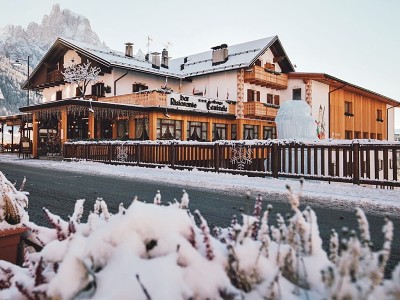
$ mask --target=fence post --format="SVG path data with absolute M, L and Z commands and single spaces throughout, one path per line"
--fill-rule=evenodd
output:
M 353 175 L 353 184 L 355 184 L 359 185 L 360 183 L 360 172 L 359 167 L 360 165 L 359 160 L 359 156 L 360 146 L 358 142 L 354 142 L 352 145 L 353 159 L 352 171 Z
M 274 178 L 278 178 L 279 164 L 279 151 L 277 142 L 272 144 L 271 159 L 272 177 Z
M 112 158 L 112 146 L 110 142 L 108 145 L 108 161 L 111 162 Z
M 88 144 L 86 144 L 85 147 L 85 159 L 88 160 L 89 154 L 89 149 L 90 145 Z
M 170 146 L 170 164 L 172 169 L 174 169 L 175 164 L 176 154 L 175 150 L 176 148 L 174 143 L 171 143 Z
M 140 152 L 141 150 L 140 145 L 142 145 L 138 143 L 137 145 L 136 143 L 136 155 L 137 165 L 139 165 L 140 161 L 141 157 L 140 159 Z
M 214 145 L 214 155 L 215 157 L 214 162 L 214 166 L 215 172 L 219 173 L 220 161 L 220 151 L 219 151 L 220 149 L 219 144 L 216 142 Z

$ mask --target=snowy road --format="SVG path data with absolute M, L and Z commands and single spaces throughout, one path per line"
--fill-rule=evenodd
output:
M 97 197 L 102 197 L 108 204 L 111 212 L 115 212 L 121 202 L 127 207 L 134 196 L 138 196 L 141 201 L 152 202 L 157 189 L 161 191 L 163 203 L 172 202 L 174 198 L 180 200 L 183 188 L 189 193 L 191 210 L 199 209 L 211 225 L 228 226 L 233 214 L 239 214 L 243 211 L 250 214 L 253 210 L 255 191 L 260 192 L 264 200 L 264 209 L 269 202 L 273 205 L 273 211 L 283 214 L 290 213 L 290 208 L 285 194 L 271 187 L 272 193 L 260 191 L 248 184 L 246 189 L 247 177 L 229 175 L 233 182 L 243 182 L 243 187 L 234 189 L 226 188 L 227 184 L 221 184 L 221 191 L 215 188 L 215 174 L 210 174 L 209 179 L 211 189 L 207 189 L 206 179 L 203 172 L 197 172 L 198 187 L 190 183 L 189 179 L 190 175 L 182 176 L 177 170 L 176 176 L 170 176 L 169 181 L 163 181 L 157 182 L 157 177 L 163 170 L 128 167 L 123 167 L 124 172 L 116 174 L 116 170 L 122 167 L 90 163 L 81 164 L 77 163 L 53 162 L 33 160 L 18 160 L 14 157 L 7 157 L 0 154 L 0 169 L 10 181 L 19 183 L 26 175 L 27 183 L 25 188 L 29 193 L 30 206 L 28 210 L 31 220 L 39 224 L 48 226 L 43 218 L 42 207 L 46 207 L 52 212 L 66 218 L 72 213 L 75 200 L 85 198 L 86 215 L 91 209 Z M 302 202 L 309 204 L 316 211 L 322 237 L 326 246 L 329 239 L 330 229 L 335 228 L 339 233 L 343 226 L 350 228 L 357 228 L 355 213 L 346 202 L 336 200 L 336 207 L 332 207 L 332 203 L 326 199 L 316 199 L 308 192 Z M 391 213 L 391 218 L 394 222 L 395 236 L 390 263 L 390 269 L 400 260 L 400 220 L 396 207 L 388 206 Z M 381 230 L 383 223 L 383 215 L 378 208 L 376 214 L 367 214 L 370 225 L 372 239 L 377 249 L 381 248 L 383 240 Z M 253 191 L 249 200 L 246 195 L 246 191 Z M 111 175 L 107 177 L 105 168 Z M 375 191 L 370 188 L 365 191 Z M 339 188 L 335 193 L 340 194 Z M 152 179 L 149 173 L 154 174 Z M 394 191 L 388 191 L 390 195 Z

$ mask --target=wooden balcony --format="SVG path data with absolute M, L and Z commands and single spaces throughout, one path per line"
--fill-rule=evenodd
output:
M 254 66 L 250 69 L 246 70 L 244 78 L 244 82 L 262 86 L 276 89 L 280 90 L 282 89 L 286 89 L 288 84 L 288 78 L 286 74 L 280 73 L 270 70 L 265 69 L 259 66 Z
M 263 103 L 259 102 L 245 102 L 244 105 L 244 113 L 246 118 L 252 117 L 254 118 L 269 119 L 273 119 L 276 117 L 278 108 L 270 107 Z
M 135 93 L 123 95 L 108 97 L 104 97 L 99 101 L 106 102 L 116 103 L 123 104 L 136 105 L 156 107 L 167 107 L 167 98 L 166 94 L 155 91 L 152 91 L 147 93 Z
M 64 79 L 64 78 L 60 70 L 56 70 L 54 71 L 48 72 L 46 76 L 46 82 L 47 84 L 58 83 L 62 82 Z
M 124 104 L 133 105 L 138 105 L 148 107 L 167 107 L 167 94 L 156 91 L 145 92 L 135 93 L 123 95 L 107 97 L 98 98 L 98 101 L 105 102 Z M 236 114 L 236 102 L 228 103 L 228 114 Z

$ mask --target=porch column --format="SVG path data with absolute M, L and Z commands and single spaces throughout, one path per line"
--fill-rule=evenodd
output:
M 95 118 L 93 113 L 89 113 L 88 120 L 88 138 L 93 139 L 95 138 Z
M 38 122 L 36 112 L 32 112 L 32 157 L 34 158 L 38 158 Z
M 182 121 L 182 141 L 186 141 L 187 139 L 187 133 L 188 125 L 187 120 L 185 117 Z
M 237 128 L 237 140 L 243 140 L 243 130 L 244 124 L 243 119 L 238 119 Z
M 97 131 L 96 138 L 99 139 L 103 138 L 102 135 L 101 124 L 101 120 L 97 120 L 97 122 L 95 122 L 95 126 Z
M 113 120 L 112 123 L 112 139 L 117 139 L 118 133 L 118 124 L 116 120 Z
M 129 117 L 128 126 L 128 135 L 129 139 L 134 139 L 135 137 L 135 130 L 136 132 L 135 124 L 136 126 L 135 122 L 135 118 L 132 116 Z
M 214 140 L 213 139 L 212 132 L 213 127 L 213 123 L 211 120 L 208 124 L 207 133 L 209 142 L 210 141 Z
M 157 114 L 153 112 L 152 112 L 150 113 L 149 114 L 149 129 L 148 136 L 149 134 L 149 139 L 153 141 L 157 139 L 157 133 L 156 135 L 157 127 Z
M 4 148 L 4 123 L 2 123 L 1 126 L 1 135 L 2 145 Z
M 61 126 L 60 128 L 61 130 L 60 134 L 61 142 L 62 145 L 66 142 L 68 138 L 67 134 L 68 126 L 67 128 L 68 122 L 68 115 L 66 107 L 61 110 Z
M 14 125 L 11 125 L 11 153 L 15 152 L 14 151 L 14 146 L 13 148 L 14 140 Z

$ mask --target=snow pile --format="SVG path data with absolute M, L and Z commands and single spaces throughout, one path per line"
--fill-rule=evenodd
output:
M 13 184 L 9 181 L 0 170 L 0 230 L 8 229 L 17 226 L 21 226 L 21 224 L 29 221 L 29 217 L 25 210 L 28 206 L 28 199 L 25 192 L 22 192 L 23 187 L 24 189 L 25 179 L 24 179 L 19 190 L 17 190 Z
M 304 101 L 298 100 L 289 100 L 281 104 L 276 117 L 277 132 L 280 139 L 317 139 L 317 127 L 315 122 L 311 115 L 311 109 L 309 105 Z
M 383 271 L 390 252 L 393 230 L 392 222 L 387 219 L 383 231 L 385 242 L 382 250 L 373 253 L 370 239 L 368 223 L 362 210 L 357 210 L 360 238 L 353 232 L 349 232 L 340 239 L 336 232 L 332 233 L 329 255 L 323 250 L 315 213 L 309 206 L 302 213 L 298 208 L 300 195 L 294 194 L 288 186 L 293 215 L 286 220 L 278 213 L 276 225 L 271 225 L 271 206 L 262 212 L 262 197 L 257 195 L 253 215 L 243 215 L 242 225 L 234 215 L 229 228 L 214 228 L 212 237 L 206 221 L 197 210 L 194 217 L 189 211 L 189 196 L 184 190 L 181 202 L 164 203 L 158 190 L 152 204 L 146 204 L 135 199 L 128 208 L 120 207 L 118 213 L 111 215 L 103 199 L 98 198 L 85 224 L 81 222 L 84 200 L 77 200 L 73 214 L 67 221 L 44 210 L 53 228 L 40 227 L 30 222 L 26 224 L 30 229 L 28 238 L 37 251 L 31 246 L 25 248 L 25 260 L 23 268 L 0 260 L 0 299 L 125 299 L 129 298 L 142 299 L 364 299 L 369 297 L 376 299 L 398 298 L 400 294 L 400 267 L 396 267 L 391 280 L 384 280 Z

